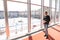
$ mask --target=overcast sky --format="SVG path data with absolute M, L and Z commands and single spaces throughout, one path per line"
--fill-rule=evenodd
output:
M 12 2 L 8 1 L 7 3 L 8 11 L 23 11 L 27 10 L 27 4 L 20 3 Z M 36 10 L 42 8 L 39 6 L 31 5 L 31 10 Z M 31 3 L 33 3 L 41 5 L 41 0 L 36 0 L 38 1 L 34 0 L 31 0 Z M 0 10 L 4 10 L 4 7 L 3 2 L 4 1 L 0 0 Z M 45 0 L 45 1 L 44 5 L 47 6 L 49 6 L 49 0 Z M 16 1 L 20 1 L 27 2 L 27 0 L 14 0 Z M 54 4 L 54 0 L 53 1 L 52 7 L 53 6 L 54 8 L 55 2 Z

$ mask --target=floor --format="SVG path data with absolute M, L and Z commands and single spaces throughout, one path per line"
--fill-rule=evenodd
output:
M 60 25 L 56 25 L 54 26 L 49 28 L 48 31 L 49 34 L 48 39 L 45 38 L 44 36 L 44 32 L 43 31 L 39 33 L 34 35 L 30 35 L 30 36 L 23 39 L 23 40 L 60 40 Z

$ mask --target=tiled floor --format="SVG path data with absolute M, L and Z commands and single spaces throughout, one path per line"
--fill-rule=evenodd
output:
M 60 40 L 60 25 L 56 25 L 48 29 L 49 37 L 48 39 L 45 38 L 44 36 L 44 32 L 41 32 L 35 35 L 30 35 L 32 36 L 22 39 L 24 40 Z

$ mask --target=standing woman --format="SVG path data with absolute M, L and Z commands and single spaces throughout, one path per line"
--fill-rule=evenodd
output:
M 48 39 L 48 27 L 50 20 L 50 15 L 49 17 L 47 10 L 44 14 L 43 20 L 44 24 L 44 29 L 45 35 L 43 35 L 47 38 L 45 39 Z

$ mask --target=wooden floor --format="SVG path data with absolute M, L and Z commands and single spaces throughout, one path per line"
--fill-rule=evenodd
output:
M 41 32 L 37 34 L 32 36 L 31 34 L 31 36 L 24 39 L 23 40 L 60 40 L 60 25 L 55 25 L 55 26 L 48 29 L 49 37 L 48 39 L 45 38 L 44 36 L 44 32 Z

